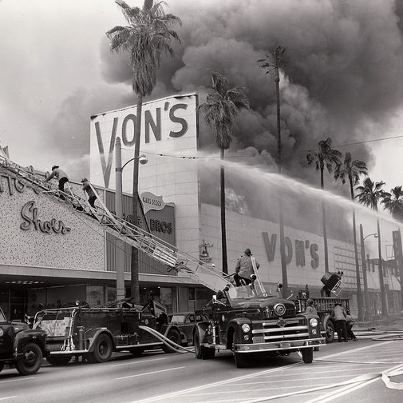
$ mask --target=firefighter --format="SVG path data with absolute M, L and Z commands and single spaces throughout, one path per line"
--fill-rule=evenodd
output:
M 235 268 L 235 272 L 234 279 L 237 287 L 242 285 L 246 285 L 251 284 L 256 277 L 254 266 L 254 263 L 257 270 L 260 266 L 253 256 L 251 251 L 248 247 L 244 252 L 244 254 L 237 261 Z
M 52 171 L 50 175 L 46 177 L 45 182 L 51 181 L 50 180 L 54 177 L 58 179 L 58 185 L 59 191 L 64 192 L 65 192 L 65 184 L 69 182 L 69 179 L 66 173 L 56 165 L 55 165 L 53 166 L 52 167 Z M 60 197 L 63 198 L 63 196 Z
M 347 317 L 345 310 L 340 303 L 336 302 L 331 315 L 335 322 L 335 330 L 337 331 L 338 337 L 338 341 L 341 342 L 343 338 L 344 343 L 348 341 L 347 336 L 346 319 L 346 315 Z
M 318 314 L 316 308 L 314 306 L 314 301 L 312 299 L 308 299 L 306 303 L 306 309 L 305 313 L 310 315 L 314 315 L 317 316 Z

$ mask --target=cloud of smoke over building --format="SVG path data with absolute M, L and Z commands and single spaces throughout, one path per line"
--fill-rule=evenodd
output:
M 400 77 L 403 66 L 402 38 L 400 15 L 403 11 L 402 2 L 357 0 L 352 1 L 324 0 L 243 1 L 223 0 L 219 2 L 208 0 L 198 3 L 181 0 L 173 0 L 168 3 L 168 11 L 180 17 L 183 23 L 179 30 L 182 41 L 176 48 L 175 58 L 164 58 L 153 98 L 182 91 L 198 91 L 205 94 L 210 83 L 210 71 L 220 71 L 235 85 L 244 87 L 250 101 L 251 109 L 241 111 L 233 132 L 233 142 L 229 151 L 246 163 L 256 160 L 273 168 L 277 157 L 276 103 L 274 77 L 258 67 L 257 60 L 268 55 L 279 45 L 286 48 L 285 65 L 281 72 L 281 118 L 284 171 L 319 186 L 319 175 L 312 167 L 307 167 L 305 158 L 307 150 L 316 148 L 319 140 L 331 137 L 336 148 L 352 152 L 353 158 L 364 160 L 371 167 L 373 157 L 365 145 L 348 147 L 344 144 L 381 136 L 403 99 L 403 85 Z M 102 46 L 103 73 L 109 83 L 131 83 L 131 74 L 125 56 L 110 54 L 108 45 L 105 41 Z M 215 142 L 207 127 L 201 124 L 201 142 L 205 150 L 214 150 Z M 325 176 L 325 187 L 333 187 L 331 176 Z M 233 182 L 232 188 L 236 193 L 243 194 Z M 243 150 L 249 150 L 248 157 L 243 156 Z
M 306 150 L 315 147 L 319 140 L 330 136 L 336 146 L 379 133 L 402 101 L 403 91 L 400 76 L 403 66 L 402 40 L 398 7 L 394 1 L 377 1 L 357 0 L 353 2 L 304 0 L 266 1 L 253 0 L 243 1 L 224 0 L 219 2 L 208 0 L 200 4 L 183 0 L 170 0 L 167 10 L 181 18 L 183 23 L 179 30 L 182 42 L 176 46 L 176 57 L 164 59 L 159 76 L 159 82 L 151 98 L 181 91 L 197 90 L 205 91 L 209 85 L 211 71 L 220 71 L 236 86 L 244 86 L 250 100 L 251 110 L 242 112 L 234 129 L 234 146 L 238 149 L 253 146 L 260 152 L 265 151 L 276 158 L 276 127 L 275 90 L 273 76 L 265 74 L 255 61 L 267 55 L 278 45 L 286 47 L 286 62 L 281 79 L 282 135 L 284 147 L 284 164 L 293 172 L 299 172 Z M 102 47 L 104 77 L 110 82 L 125 82 L 130 85 L 131 75 L 126 56 L 110 54 L 106 40 Z M 364 146 L 351 150 L 371 164 L 371 157 Z

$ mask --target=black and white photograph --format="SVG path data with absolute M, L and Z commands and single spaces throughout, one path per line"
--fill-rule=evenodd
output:
M 326 403 L 399 403 L 403 397 L 403 0 L 0 0 L 0 402 L 21 403 Z

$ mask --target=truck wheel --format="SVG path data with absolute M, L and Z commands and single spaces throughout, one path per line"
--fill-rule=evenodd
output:
M 234 353 L 235 364 L 237 368 L 244 368 L 248 366 L 248 359 L 247 355 L 240 353 Z
M 66 365 L 70 362 L 71 358 L 71 356 L 67 355 L 49 355 L 46 359 L 51 365 L 58 366 L 62 366 Z
M 95 343 L 94 350 L 91 354 L 90 357 L 90 361 L 98 363 L 100 363 L 109 361 L 112 355 L 112 350 L 113 348 L 111 338 L 106 334 L 102 334 L 100 335 L 99 335 Z
M 313 348 L 305 348 L 301 350 L 301 351 L 303 362 L 307 364 L 312 363 L 313 359 Z
M 21 375 L 31 375 L 36 373 L 39 369 L 42 363 L 42 359 L 43 357 L 41 349 L 37 344 L 33 343 L 27 343 L 23 348 L 21 356 L 17 360 L 15 364 L 16 368 Z
M 204 360 L 213 359 L 215 356 L 215 348 L 213 347 L 209 347 L 201 346 L 201 358 Z
M 175 329 L 170 329 L 166 337 L 174 343 L 181 345 L 181 337 L 179 332 Z M 162 348 L 165 353 L 173 353 L 174 351 L 169 347 L 165 344 L 163 344 Z
M 200 338 L 199 333 L 196 329 L 196 331 L 194 334 L 194 340 L 195 354 L 195 358 L 198 359 L 202 359 L 202 352 L 200 342 Z
M 334 332 L 335 334 L 334 326 L 331 320 L 328 319 L 325 326 L 326 332 L 325 339 L 326 337 L 326 343 L 331 344 L 329 343 L 333 343 L 334 339 Z

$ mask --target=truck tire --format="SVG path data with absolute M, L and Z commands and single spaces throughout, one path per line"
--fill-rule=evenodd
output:
M 27 343 L 22 350 L 22 355 L 16 360 L 15 366 L 18 372 L 22 375 L 32 375 L 36 373 L 39 369 L 42 363 L 43 356 L 41 348 L 35 343 Z
M 214 359 L 215 355 L 215 348 L 213 347 L 209 347 L 201 346 L 201 353 L 202 357 L 201 357 L 203 360 Z
M 167 338 L 170 340 L 175 343 L 179 345 L 181 345 L 181 336 L 179 332 L 175 329 L 171 329 L 168 331 Z M 172 353 L 175 351 L 173 350 L 165 344 L 163 344 L 162 348 L 165 353 Z
M 313 348 L 305 348 L 301 350 L 301 351 L 303 362 L 307 364 L 312 363 L 313 359 Z
M 326 334 L 325 333 L 326 343 L 329 343 L 327 344 L 333 343 L 335 335 L 334 334 L 335 332 L 333 323 L 329 318 L 326 322 L 325 326 Z
M 202 352 L 200 342 L 200 336 L 198 330 L 196 330 L 194 334 L 194 340 L 195 354 L 195 358 L 198 359 L 202 359 Z
M 67 355 L 49 355 L 46 359 L 51 365 L 56 366 L 63 366 L 67 365 L 70 361 L 71 360 L 71 356 Z
M 113 349 L 112 340 L 108 335 L 103 333 L 97 337 L 94 348 L 94 351 L 91 352 L 89 356 L 90 362 L 96 363 L 100 363 L 109 361 L 112 355 Z
M 245 368 L 247 367 L 249 363 L 248 356 L 247 354 L 238 353 L 234 353 L 235 364 L 237 368 Z

